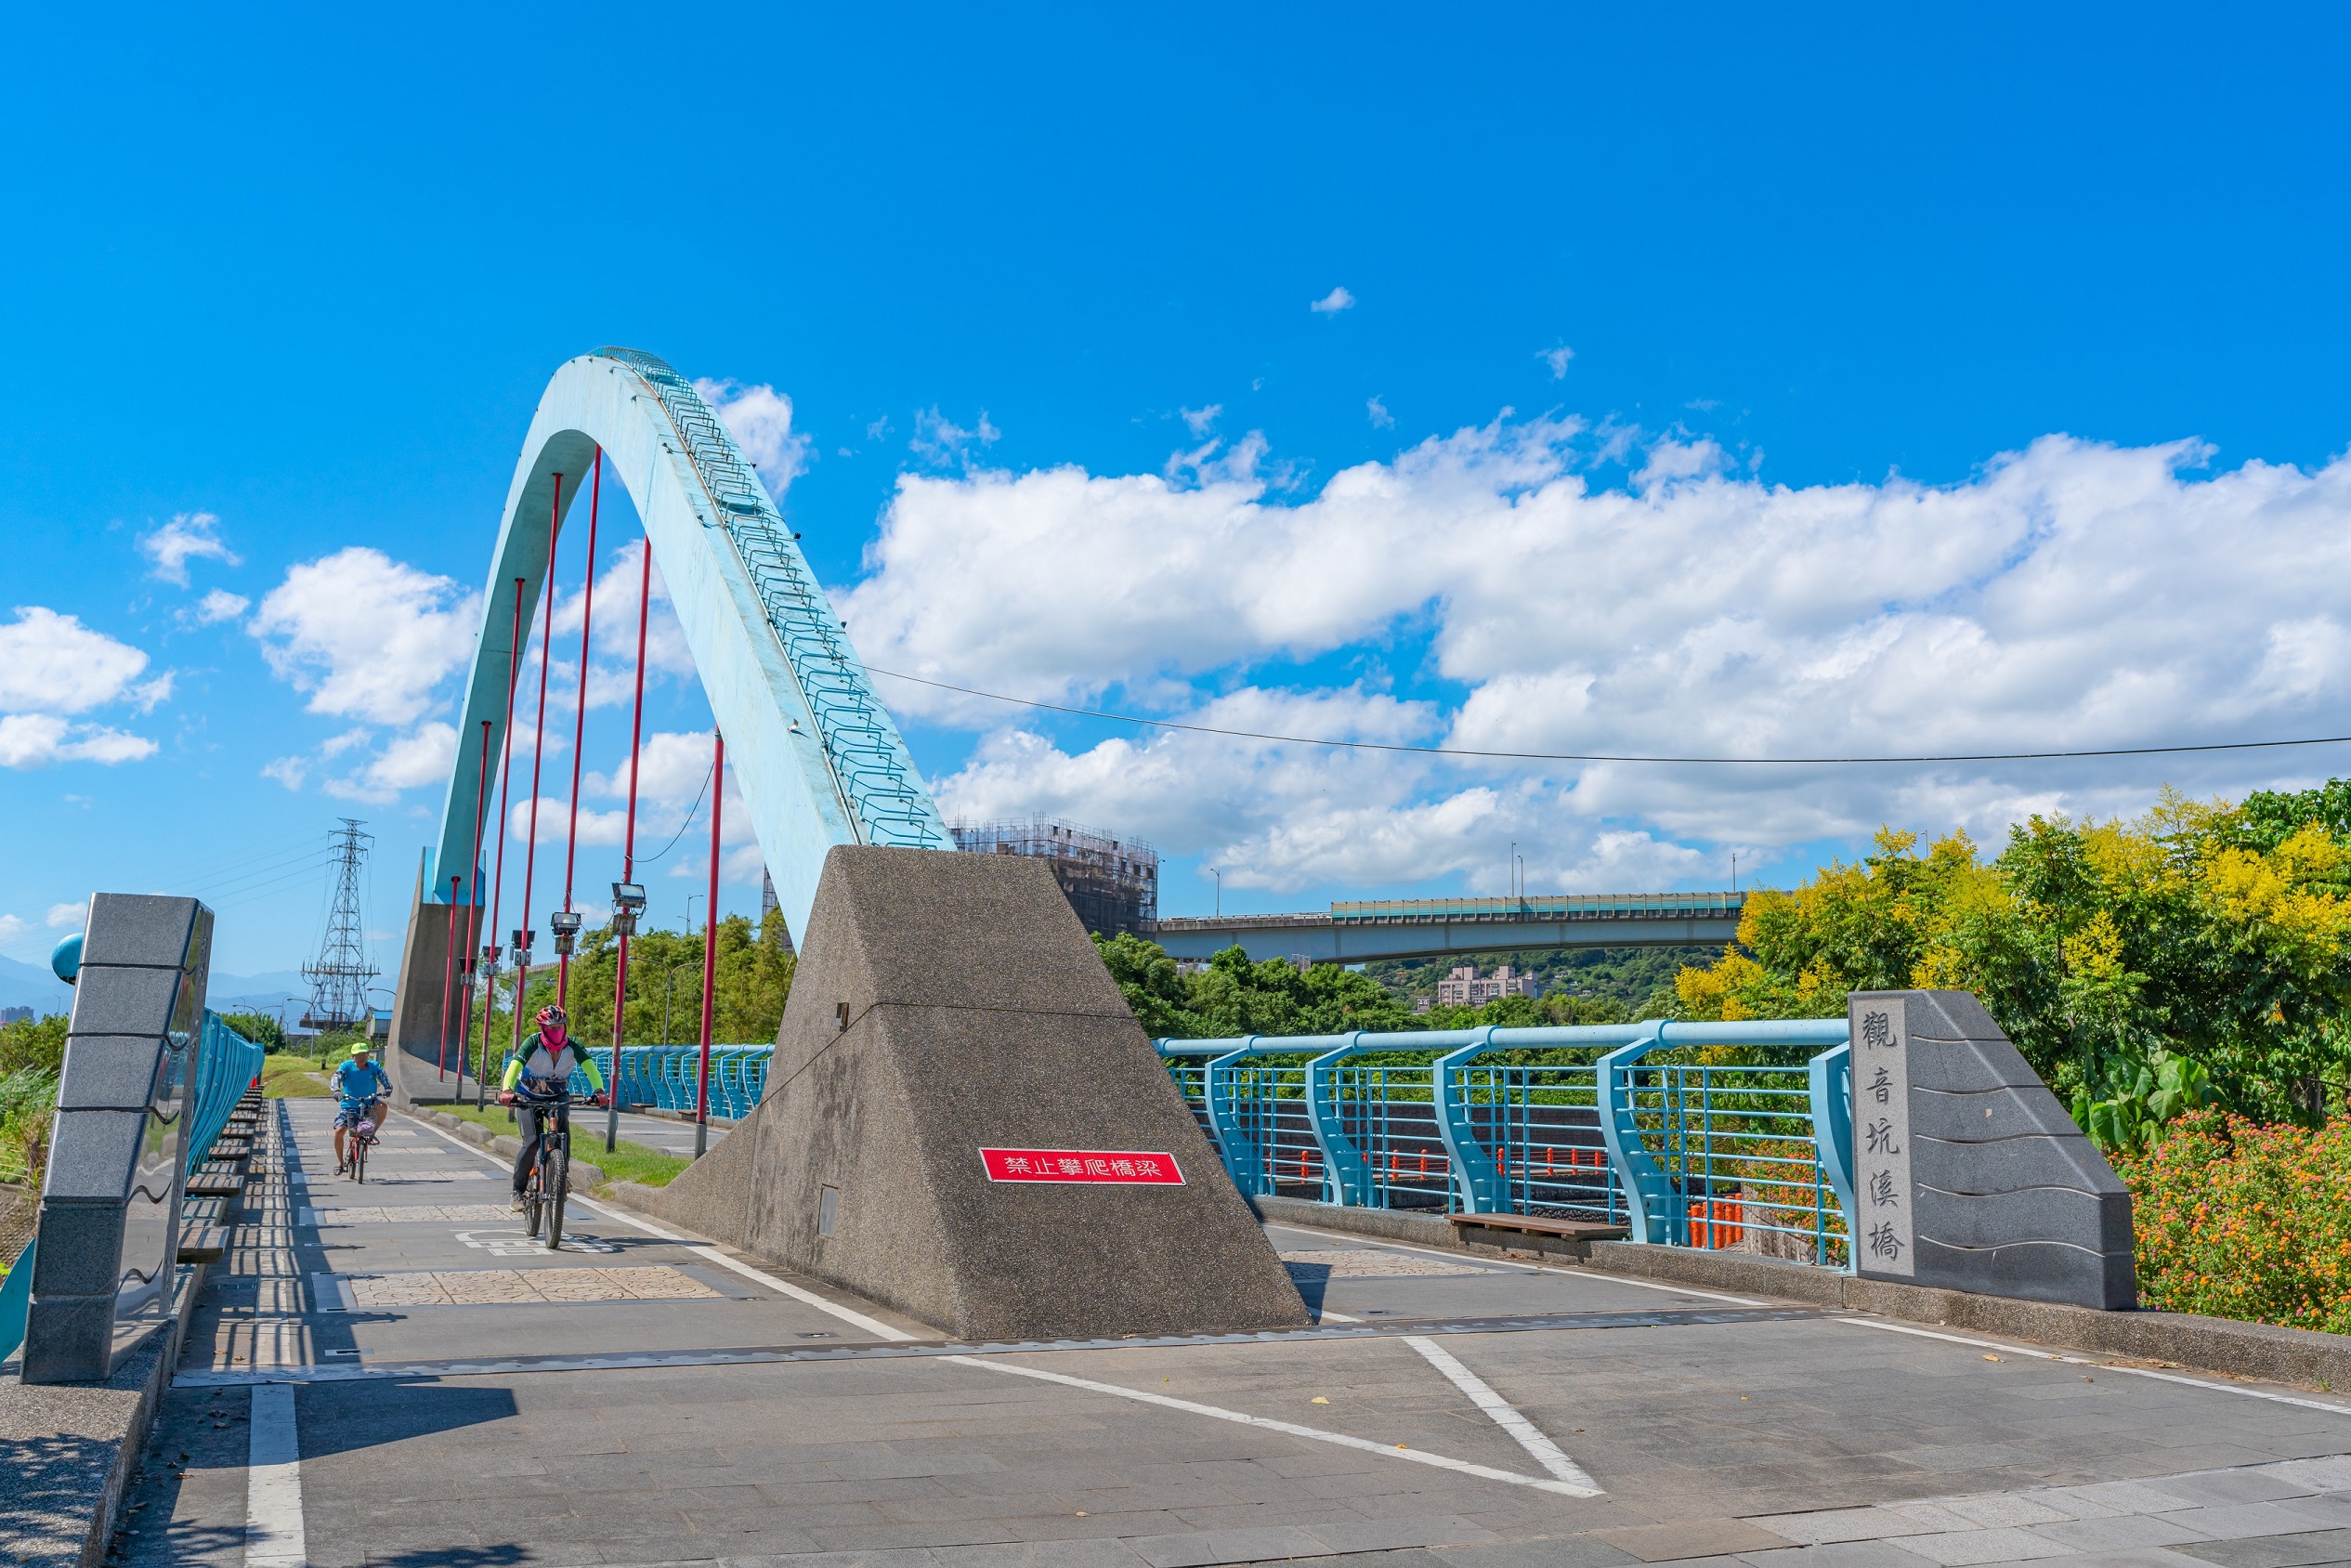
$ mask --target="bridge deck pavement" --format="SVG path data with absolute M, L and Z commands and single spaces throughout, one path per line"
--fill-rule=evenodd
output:
M 1280 1225 L 1268 1227 L 1334 1338 L 1143 1343 L 968 1355 L 883 1308 L 591 1209 L 576 1222 L 592 1250 L 552 1255 L 513 1243 L 499 1171 L 472 1146 L 398 1120 L 364 1188 L 332 1179 L 324 1104 L 289 1100 L 227 1268 L 215 1274 L 138 1483 L 116 1561 L 229 1564 L 298 1561 L 246 1546 L 249 1522 L 282 1518 L 283 1485 L 246 1470 L 255 1422 L 281 1436 L 282 1393 L 253 1382 L 292 1379 L 304 1557 L 311 1564 L 801 1563 L 822 1568 L 1136 1568 L 1300 1559 L 1410 1568 L 1674 1562 L 1802 1567 L 2011 1561 L 2246 1565 L 2351 1561 L 2351 1400 L 2039 1358 L 2005 1348 L 1580 1272 L 1476 1260 Z M 1571 1495 L 1496 1413 L 1553 1441 L 1602 1495 Z M 554 1359 L 469 1375 L 459 1367 L 521 1355 Z M 759 1346 L 750 1364 L 711 1363 L 710 1351 Z M 402 1378 L 358 1381 L 352 1368 L 396 1365 Z M 566 1290 L 627 1298 L 547 1302 Z

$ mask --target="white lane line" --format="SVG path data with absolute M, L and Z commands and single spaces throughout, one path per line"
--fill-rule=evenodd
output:
M 1768 1305 L 1762 1300 L 1629 1277 L 1597 1270 L 1540 1265 L 1404 1244 L 1356 1233 L 1329 1231 L 1286 1222 L 1267 1222 L 1268 1229 L 1280 1229 L 1375 1248 L 1473 1263 L 1492 1268 L 1565 1275 L 1576 1278 L 1665 1291 L 1669 1293 L 1745 1306 Z
M 2097 1367 L 2104 1370 L 2321 1411 L 2332 1415 L 2351 1417 L 2351 1407 L 2321 1401 L 2098 1360 L 1920 1328 L 1868 1317 L 1851 1316 L 1826 1318 L 1822 1320 L 1944 1341 L 2062 1364 Z
M 911 1341 L 920 1338 L 753 1267 L 710 1246 L 697 1244 L 638 1217 L 575 1194 L 569 1201 L 656 1238 L 677 1245 L 695 1255 L 758 1283 L 777 1293 L 815 1308 L 887 1341 Z M 500 1156 L 470 1144 L 433 1124 L 419 1121 L 422 1128 L 463 1150 L 500 1165 Z
M 1362 1322 L 1362 1319 L 1327 1310 L 1324 1310 L 1317 1313 L 1317 1323 L 1354 1324 Z
M 1587 1489 L 1587 1496 L 1603 1496 L 1595 1480 L 1573 1461 L 1557 1444 L 1448 1352 L 1427 1338 L 1406 1336 L 1402 1341 L 1416 1351 L 1501 1427 L 1554 1478 Z
M 251 1394 L 247 1481 L 248 1496 L 244 1548 L 246 1568 L 303 1568 L 307 1561 L 294 1388 L 292 1384 L 255 1384 Z
M 957 1355 L 943 1359 L 983 1369 L 1033 1379 L 1345 1447 L 1489 1480 L 1587 1499 L 1605 1495 L 1596 1487 L 1563 1479 L 1526 1476 L 1401 1445 L 1393 1445 L 1154 1393 L 973 1356 Z

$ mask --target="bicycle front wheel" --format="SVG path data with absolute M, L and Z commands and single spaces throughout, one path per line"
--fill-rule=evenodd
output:
M 561 1248 L 566 1201 L 568 1196 L 568 1150 L 558 1146 L 550 1156 L 546 1167 L 549 1179 L 547 1245 L 551 1251 Z
M 366 1140 L 355 1131 L 350 1140 L 352 1145 L 351 1161 L 351 1176 L 356 1183 L 364 1183 L 364 1171 L 368 1144 Z

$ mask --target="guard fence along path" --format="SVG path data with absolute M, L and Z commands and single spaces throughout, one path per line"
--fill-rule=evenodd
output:
M 1630 1025 L 1155 1040 L 1155 1046 L 1234 1182 L 1246 1195 L 1300 1196 L 1345 1207 L 1543 1216 L 1625 1227 L 1636 1242 L 1744 1251 L 1849 1268 L 1850 1156 L 1848 1022 L 1841 1019 L 1713 1023 L 1648 1022 Z

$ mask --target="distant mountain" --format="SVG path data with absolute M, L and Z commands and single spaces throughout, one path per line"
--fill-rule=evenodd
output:
M 59 981 L 46 964 L 32 964 L 0 957 L 0 1007 L 32 1006 L 41 1013 L 59 1013 L 69 1010 L 72 994 L 71 988 Z
M 284 1012 L 290 1021 L 298 1015 L 309 994 L 309 983 L 297 970 L 247 974 L 216 972 L 208 978 L 207 1005 L 215 1012 Z M 70 1012 L 72 991 L 42 964 L 33 964 L 0 957 L 0 1007 L 32 1006 L 43 1013 Z

